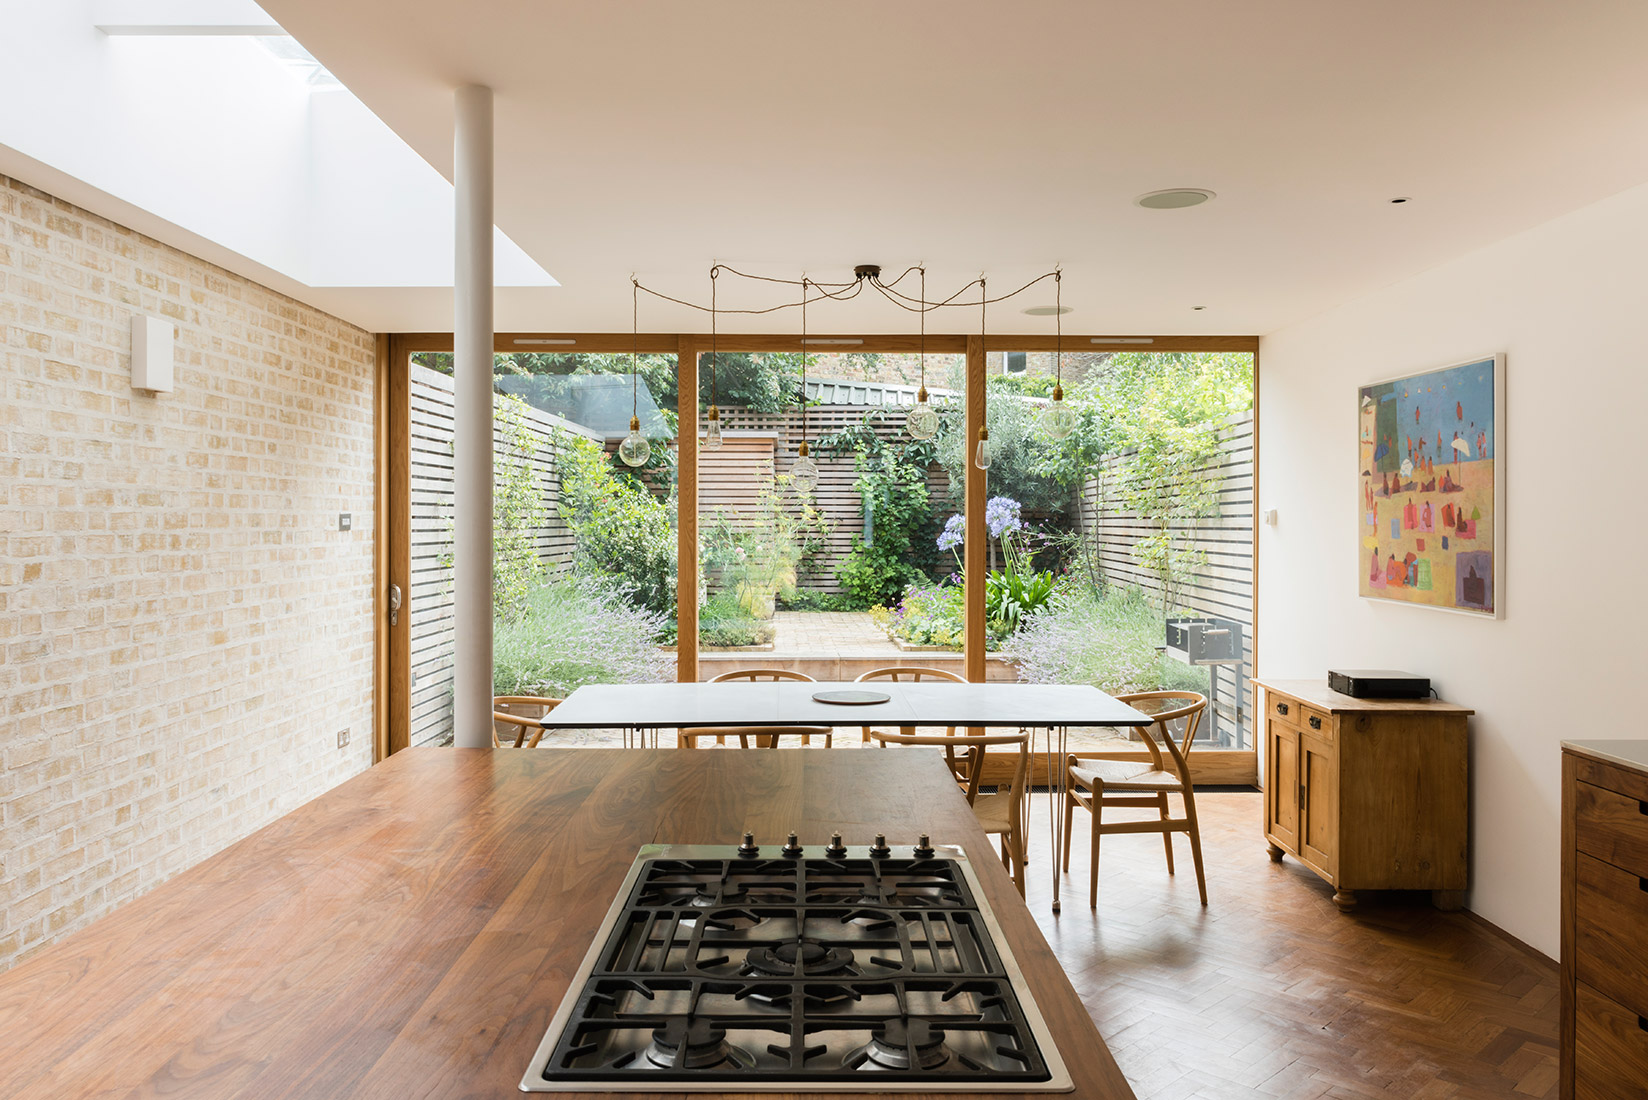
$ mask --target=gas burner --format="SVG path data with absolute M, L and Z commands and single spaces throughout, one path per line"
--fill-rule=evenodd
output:
M 651 1041 L 641 1054 L 645 1062 L 662 1069 L 747 1069 L 756 1065 L 753 1056 L 728 1042 L 725 1030 L 706 1020 L 690 1020 L 677 1017 L 653 1030 Z
M 828 947 L 814 941 L 802 940 L 770 946 L 753 947 L 746 956 L 746 968 L 749 975 L 764 977 L 826 977 L 849 973 L 853 959 L 853 951 L 840 947 Z
M 820 846 L 785 854 L 775 844 L 769 855 L 741 856 L 733 846 L 649 846 L 642 851 L 607 922 L 551 1023 L 521 1087 L 530 1092 L 634 1092 L 638 1080 L 661 1092 L 1067 1092 L 1072 1083 L 962 853 L 911 859 L 855 847 L 828 858 Z
M 950 1051 L 945 1047 L 945 1032 L 924 1019 L 894 1019 L 886 1020 L 868 1044 L 848 1054 L 842 1062 L 845 1068 L 869 1071 L 894 1070 L 933 1070 L 949 1061 Z M 915 1065 L 911 1064 L 913 1046 Z

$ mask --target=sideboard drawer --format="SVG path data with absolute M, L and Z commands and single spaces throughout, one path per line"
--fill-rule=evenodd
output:
M 1580 982 L 1575 986 L 1575 1100 L 1639 1100 L 1644 1094 L 1644 1082 L 1648 1082 L 1648 1019 Z
M 1333 741 L 1334 721 L 1331 714 L 1307 705 L 1301 705 L 1300 710 L 1300 722 L 1304 731 L 1328 741 Z
M 1303 705 L 1296 699 L 1289 697 L 1270 694 L 1268 698 L 1269 715 L 1273 718 L 1297 728 L 1301 726 L 1303 721 L 1302 713 L 1304 709 Z
M 1643 949 L 1648 940 L 1648 880 L 1588 855 L 1576 855 L 1576 890 L 1574 908 L 1574 957 L 1576 978 L 1613 998 L 1637 1014 L 1648 1015 L 1648 987 L 1643 980 Z
M 1579 850 L 1640 876 L 1648 877 L 1648 802 L 1584 782 L 1575 784 L 1575 812 L 1576 842 Z

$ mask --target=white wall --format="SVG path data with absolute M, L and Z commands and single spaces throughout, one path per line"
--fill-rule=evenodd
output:
M 1648 532 L 1637 465 L 1648 397 L 1648 194 L 1648 185 L 1621 194 L 1272 334 L 1261 341 L 1261 508 L 1279 510 L 1279 526 L 1262 529 L 1260 548 L 1260 675 L 1320 678 L 1329 666 L 1398 668 L 1430 675 L 1444 698 L 1472 707 L 1472 910 L 1553 957 L 1558 953 L 1560 742 L 1564 738 L 1640 736 L 1638 699 L 1648 666 L 1641 636 L 1648 609 L 1641 569 Z M 1500 621 L 1358 598 L 1356 391 L 1358 384 L 1497 352 L 1507 354 L 1506 429 L 1499 456 L 1508 489 Z

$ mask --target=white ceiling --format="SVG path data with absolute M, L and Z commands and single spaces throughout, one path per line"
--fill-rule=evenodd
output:
M 1637 0 L 1187 0 L 1096 4 L 1093 0 L 847 0 L 777 3 L 766 0 L 489 0 L 263 0 L 264 7 L 412 147 L 450 178 L 453 89 L 474 82 L 496 89 L 497 224 L 563 286 L 499 293 L 499 329 L 628 330 L 630 273 L 672 295 L 707 300 L 707 269 L 715 260 L 762 273 L 843 279 L 855 263 L 928 264 L 930 291 L 949 290 L 984 271 L 995 293 L 1059 263 L 1076 331 L 1262 333 L 1648 180 L 1648 4 Z M 450 329 L 450 292 L 365 289 L 350 308 L 375 328 Z M 809 327 L 821 332 L 909 331 L 910 316 L 864 299 L 810 310 Z M 1139 193 L 1177 185 L 1211 188 L 1219 197 L 1201 208 L 1150 212 L 1131 205 Z M 706 328 L 685 310 L 642 300 L 643 329 Z M 1052 321 L 1017 314 L 1041 296 L 993 310 L 991 330 L 1041 331 Z M 769 304 L 772 292 L 722 281 L 722 305 Z M 748 331 L 793 331 L 792 313 L 724 323 Z M 932 319 L 934 330 L 974 330 L 977 311 Z

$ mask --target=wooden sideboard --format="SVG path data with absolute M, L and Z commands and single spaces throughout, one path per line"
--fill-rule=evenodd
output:
M 1560 1075 L 1562 1100 L 1638 1100 L 1648 1094 L 1648 962 L 1643 955 L 1648 939 L 1648 741 L 1586 741 L 1563 742 Z
M 1265 692 L 1264 826 L 1272 861 L 1293 855 L 1336 888 L 1333 900 L 1344 911 L 1356 905 L 1356 890 L 1397 889 L 1429 890 L 1439 909 L 1461 908 L 1468 881 L 1469 765 L 1467 719 L 1473 710 L 1437 700 L 1358 699 L 1330 690 L 1324 681 L 1254 679 Z

